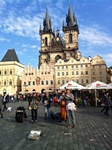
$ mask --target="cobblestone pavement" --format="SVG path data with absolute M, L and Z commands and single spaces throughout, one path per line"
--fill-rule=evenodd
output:
M 31 124 L 30 121 L 31 117 L 30 113 L 31 113 L 28 109 L 28 102 L 16 102 L 14 103 L 8 103 L 7 105 L 8 107 L 12 107 L 12 111 L 10 113 L 4 112 L 4 119 L 0 118 L 0 150 L 112 150 L 112 112 L 110 109 L 110 116 L 104 116 L 104 114 L 100 112 L 102 108 L 100 107 L 78 108 L 77 112 L 75 112 L 76 118 L 76 129 L 72 128 L 68 129 L 67 126 L 67 122 L 61 122 L 61 123 L 57 120 L 52 120 L 48 121 L 44 120 L 44 108 L 42 103 L 40 103 L 40 107 L 38 111 L 38 116 L 37 123 Z M 15 120 L 15 113 L 18 106 L 24 106 L 26 110 L 29 120 L 27 123 L 16 123 Z M 30 140 L 26 139 L 26 135 L 32 130 L 42 131 L 43 135 L 37 140 Z M 60 111 L 60 108 L 52 105 L 51 110 L 55 113 Z

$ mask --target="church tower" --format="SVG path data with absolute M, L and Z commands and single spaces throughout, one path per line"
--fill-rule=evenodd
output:
M 63 20 L 63 25 L 62 29 L 64 33 L 64 39 L 66 47 L 66 59 L 69 60 L 70 58 L 71 57 L 76 58 L 74 59 L 79 60 L 81 56 L 80 52 L 78 50 L 78 40 L 79 30 L 78 26 L 77 19 L 73 13 L 72 10 L 71 6 L 69 4 L 68 13 L 67 15 L 66 13 L 66 25 L 64 25 L 64 21 Z
M 51 19 L 49 18 L 48 9 L 46 9 L 46 13 L 45 17 L 43 21 L 43 30 L 41 30 L 41 24 L 40 27 L 40 32 L 39 30 L 40 38 L 40 42 L 41 40 L 40 46 L 41 44 L 41 50 L 38 52 L 40 52 L 39 61 L 39 66 L 45 62 L 49 63 L 47 62 L 51 61 L 48 59 L 50 59 L 49 52 L 51 46 L 51 42 L 55 35 L 54 34 L 52 30 Z

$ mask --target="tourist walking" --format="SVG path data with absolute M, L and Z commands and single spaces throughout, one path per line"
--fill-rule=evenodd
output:
M 3 98 L 3 103 L 4 107 L 3 110 L 4 112 L 6 108 L 7 111 L 6 103 L 7 105 L 7 94 L 5 94 Z

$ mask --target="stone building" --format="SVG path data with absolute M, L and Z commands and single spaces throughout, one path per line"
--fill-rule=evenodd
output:
M 2 60 L 0 62 L 0 93 L 2 94 L 6 93 L 10 95 L 19 94 L 19 93 L 21 90 L 21 74 L 23 71 L 25 66 L 19 62 L 19 60 L 14 49 L 9 49 L 6 53 Z
M 21 87 L 22 85 L 22 93 L 32 93 L 33 91 L 42 92 L 45 90 L 53 90 L 54 88 L 54 70 L 55 69 L 51 68 L 46 62 L 44 63 L 39 67 L 41 68 L 35 68 L 29 64 L 27 67 L 26 66 L 22 74 L 22 82 Z

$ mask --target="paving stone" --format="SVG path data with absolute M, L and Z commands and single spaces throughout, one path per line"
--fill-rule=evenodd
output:
M 7 106 L 11 106 L 13 108 L 11 113 L 9 114 L 10 116 L 10 120 L 8 120 L 8 115 L 5 111 L 4 113 L 4 118 L 0 120 L 0 150 L 33 150 L 59 150 L 91 150 L 89 149 L 96 150 L 111 150 L 112 148 L 112 128 L 111 130 L 112 122 L 112 111 L 109 112 L 111 116 L 107 117 L 105 116 L 100 112 L 101 108 L 99 107 L 82 108 L 78 108 L 78 110 L 75 114 L 76 118 L 76 127 L 74 130 L 73 128 L 69 129 L 67 127 L 67 122 L 61 122 L 60 124 L 58 120 L 54 120 L 46 121 L 44 119 L 44 107 L 42 103 L 40 103 L 40 107 L 38 113 L 38 122 L 34 124 L 30 124 L 31 116 L 31 112 L 27 109 L 28 103 L 29 102 L 16 102 L 14 103 L 8 103 Z M 15 113 L 18 106 L 24 106 L 26 110 L 26 112 L 28 116 L 29 122 L 27 123 L 16 123 L 15 120 Z M 26 138 L 27 134 L 32 130 L 38 130 L 42 131 L 43 135 L 41 136 L 39 140 L 27 140 Z M 60 107 L 55 107 L 52 103 L 51 110 L 54 112 L 58 112 L 60 111 Z

